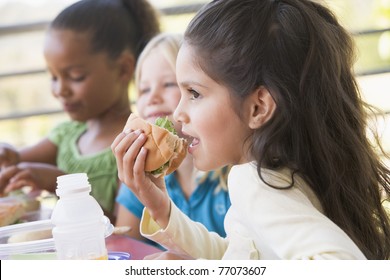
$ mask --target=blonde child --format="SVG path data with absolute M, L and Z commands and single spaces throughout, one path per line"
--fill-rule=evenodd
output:
M 3 145 L 0 154 L 1 173 L 0 178 L 0 190 L 7 192 L 29 185 L 33 187 L 54 191 L 56 184 L 56 177 L 65 173 L 87 172 L 92 188 L 92 194 L 100 204 L 108 216 L 113 217 L 115 200 L 119 184 L 115 159 L 110 149 L 110 145 L 115 137 L 121 130 L 131 112 L 128 95 L 128 85 L 132 78 L 137 58 L 148 40 L 159 32 L 158 18 L 151 5 L 145 0 L 82 0 L 64 9 L 51 23 L 47 31 L 44 46 L 44 54 L 51 77 L 51 87 L 53 96 L 59 101 L 71 120 L 61 124 L 52 130 L 48 136 L 35 145 L 17 150 L 10 146 Z
M 138 95 L 137 100 L 137 114 L 153 124 L 157 117 L 167 117 L 173 121 L 172 115 L 180 100 L 180 91 L 176 82 L 176 59 L 183 36 L 179 34 L 162 33 L 153 38 L 147 45 L 139 57 L 135 73 L 135 84 Z M 226 176 L 228 167 L 214 172 L 201 173 L 194 169 L 192 161 L 192 156 L 188 154 L 183 162 L 175 172 L 165 177 L 165 181 L 168 193 L 176 206 L 193 220 L 201 223 L 206 226 L 208 230 L 213 231 L 222 236 L 226 236 L 223 223 L 226 212 L 230 205 L 229 195 L 226 189 Z M 127 186 L 123 184 L 117 197 L 118 206 L 117 226 L 129 226 L 133 229 L 128 234 L 133 237 L 142 240 L 144 239 L 140 234 L 139 224 L 142 213 L 144 207 Z M 182 137 L 180 124 L 174 122 L 178 135 Z

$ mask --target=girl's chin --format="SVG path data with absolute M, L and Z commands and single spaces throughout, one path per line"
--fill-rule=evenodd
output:
M 216 169 L 218 168 L 212 168 L 209 164 L 205 163 L 201 163 L 196 161 L 195 159 L 194 161 L 194 165 L 196 169 L 202 171 L 206 172 L 211 171 Z
M 80 122 L 84 122 L 88 121 L 86 119 L 74 114 L 68 114 L 72 121 Z

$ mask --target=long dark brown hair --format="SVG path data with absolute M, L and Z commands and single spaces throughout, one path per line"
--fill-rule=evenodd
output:
M 307 0 L 221 0 L 212 2 L 205 6 L 191 22 L 185 33 L 185 42 L 195 50 L 200 67 L 212 78 L 229 88 L 238 108 L 241 101 L 258 87 L 265 86 L 271 93 L 277 105 L 274 115 L 267 123 L 253 133 L 251 140 L 251 155 L 258 161 L 258 174 L 262 179 L 261 168 L 277 169 L 287 167 L 304 178 L 314 191 L 321 202 L 326 215 L 349 235 L 368 259 L 388 259 L 390 255 L 390 230 L 389 219 L 381 204 L 380 189 L 390 194 L 390 171 L 381 161 L 367 136 L 367 105 L 361 99 L 353 71 L 354 57 L 354 45 L 351 37 L 328 8 Z

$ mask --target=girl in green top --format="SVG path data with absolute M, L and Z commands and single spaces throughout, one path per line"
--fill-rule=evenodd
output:
M 119 184 L 115 159 L 110 149 L 111 144 L 117 134 L 121 132 L 131 111 L 128 96 L 128 86 L 133 76 L 136 61 L 139 54 L 149 39 L 159 32 L 158 18 L 156 12 L 146 0 L 82 0 L 66 8 L 53 20 L 48 29 L 44 44 L 44 54 L 51 77 L 51 87 L 53 96 L 58 99 L 71 120 L 58 126 L 45 138 L 33 146 L 18 150 L 7 144 L 0 145 L 0 192 L 9 192 L 27 185 L 37 188 L 55 191 L 57 176 L 67 173 L 87 172 L 92 187 L 92 194 L 101 205 L 107 216 L 113 217 L 115 197 Z

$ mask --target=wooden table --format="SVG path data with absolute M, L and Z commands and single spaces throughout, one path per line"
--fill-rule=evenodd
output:
M 112 235 L 106 238 L 106 246 L 108 251 L 126 252 L 130 254 L 130 260 L 142 260 L 145 256 L 159 252 L 162 250 L 154 246 L 138 240 L 124 235 Z

